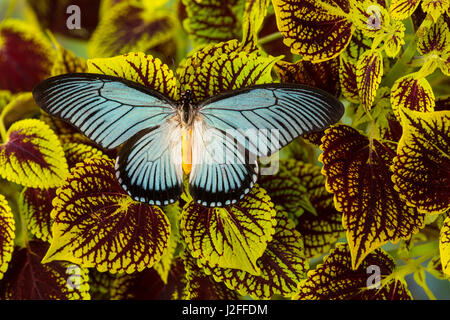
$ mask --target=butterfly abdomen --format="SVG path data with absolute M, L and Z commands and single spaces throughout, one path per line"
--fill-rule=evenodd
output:
M 182 142 L 182 164 L 183 170 L 187 176 L 191 172 L 192 164 L 192 129 L 183 129 L 181 138 Z

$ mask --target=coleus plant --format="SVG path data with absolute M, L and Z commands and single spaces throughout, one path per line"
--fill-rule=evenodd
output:
M 90 59 L 84 60 L 41 32 L 38 26 L 7 18 L 0 23 L 0 135 L 0 297 L 6 299 L 236 299 L 248 296 L 255 299 L 412 299 L 404 277 L 411 274 L 431 299 L 434 295 L 425 282 L 425 271 L 446 282 L 450 276 L 450 115 L 448 95 L 450 56 L 449 1 L 293 0 L 176 1 L 103 1 L 98 5 L 100 18 L 89 31 L 87 46 Z M 34 102 L 30 92 L 38 82 L 55 75 L 75 72 L 101 73 L 135 81 L 175 99 L 188 88 L 198 101 L 228 90 L 278 81 L 314 85 L 340 98 L 347 105 L 344 120 L 326 130 L 300 137 L 280 152 L 279 170 L 275 174 L 261 177 L 251 192 L 236 204 L 223 208 L 206 208 L 194 203 L 187 191 L 177 203 L 167 206 L 152 206 L 132 200 L 118 183 L 113 170 L 117 150 L 102 150 L 74 128 L 42 112 Z M 32 6 L 44 27 L 51 26 L 56 34 L 63 29 L 55 21 L 47 21 L 50 0 Z M 379 284 L 368 283 L 371 269 L 379 273 Z

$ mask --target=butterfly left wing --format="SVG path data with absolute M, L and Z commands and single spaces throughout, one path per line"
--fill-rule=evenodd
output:
M 120 150 L 116 163 L 116 175 L 119 182 L 129 195 L 137 201 L 144 202 L 153 205 L 167 205 L 176 201 L 182 193 L 183 179 L 181 144 L 181 130 L 177 121 L 173 119 L 165 122 L 161 125 L 146 129 L 141 131 L 126 142 Z
M 297 137 L 305 133 L 322 130 L 335 123 L 341 118 L 344 112 L 344 107 L 336 98 L 324 91 L 316 88 L 297 84 L 265 84 L 241 89 L 218 95 L 206 100 L 199 105 L 199 113 L 207 125 L 229 133 L 252 153 L 258 156 L 267 156 L 277 151 Z
M 176 103 L 161 93 L 146 87 L 138 83 L 121 78 L 99 74 L 79 73 L 72 73 L 49 78 L 38 84 L 33 91 L 34 98 L 39 106 L 47 112 L 68 122 L 76 127 L 89 138 L 99 145 L 107 149 L 111 149 L 120 145 L 140 131 L 149 128 L 156 126 L 175 115 Z
M 201 120 L 197 120 L 193 126 L 192 165 L 189 180 L 189 191 L 195 202 L 204 206 L 211 207 L 222 207 L 235 203 L 246 195 L 253 186 L 257 178 L 257 166 L 256 159 L 251 159 L 247 158 L 248 154 L 243 146 L 238 143 L 233 137 L 218 129 L 207 125 Z

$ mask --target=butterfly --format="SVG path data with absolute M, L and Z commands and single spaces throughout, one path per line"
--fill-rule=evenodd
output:
M 206 207 L 223 207 L 235 203 L 244 197 L 258 180 L 258 158 L 271 155 L 302 134 L 322 130 L 337 122 L 343 115 L 344 107 L 335 97 L 319 89 L 299 84 L 270 84 L 256 85 L 222 93 L 195 104 L 192 91 L 185 91 L 178 101 L 138 83 L 121 78 L 101 74 L 73 73 L 48 78 L 37 85 L 33 91 L 33 96 L 38 105 L 49 114 L 64 120 L 76 127 L 91 140 L 105 149 L 111 149 L 121 146 L 115 164 L 116 177 L 124 190 L 135 200 L 153 205 L 166 205 L 176 202 L 182 193 L 184 173 L 189 175 L 189 192 L 195 202 Z

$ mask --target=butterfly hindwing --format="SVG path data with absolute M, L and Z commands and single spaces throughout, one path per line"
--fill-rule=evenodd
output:
M 338 121 L 343 116 L 344 108 L 340 102 L 329 94 L 321 90 L 303 85 L 277 84 L 265 84 L 241 89 L 215 96 L 202 102 L 199 107 L 199 111 L 206 124 L 234 135 L 236 139 L 252 153 L 261 156 L 267 156 L 277 151 L 297 137 L 305 133 L 322 130 Z
M 67 121 L 76 127 L 88 137 L 99 145 L 108 149 L 117 147 L 142 130 L 159 125 L 175 114 L 175 102 L 162 94 L 137 83 L 120 78 L 97 74 L 76 73 L 53 77 L 45 80 L 36 86 L 33 91 L 33 95 L 38 105 L 44 110 L 52 115 Z
M 120 184 L 129 194 L 133 198 L 137 201 L 143 202 L 154 205 L 166 205 L 174 202 L 178 199 L 182 192 L 183 176 L 181 158 L 181 131 L 176 121 L 167 121 L 161 125 L 143 130 L 126 142 L 120 151 L 116 163 L 116 175 Z
M 193 134 L 192 167 L 189 180 L 189 191 L 195 202 L 204 206 L 213 207 L 221 207 L 232 204 L 243 198 L 250 190 L 256 181 L 257 177 L 257 167 L 256 158 L 249 155 L 245 148 L 236 141 L 233 136 L 228 135 L 224 132 L 215 128 L 205 126 L 204 122 L 200 120 L 194 123 Z

